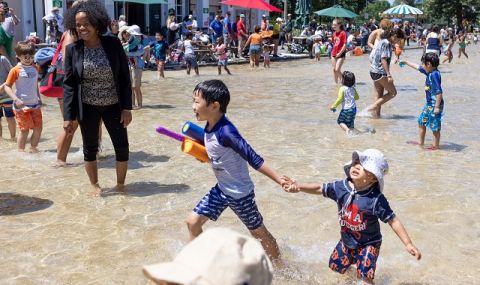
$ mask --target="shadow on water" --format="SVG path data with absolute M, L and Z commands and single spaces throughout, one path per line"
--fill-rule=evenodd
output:
M 69 153 L 75 153 L 79 151 L 80 149 L 80 147 L 72 147 L 69 149 Z M 49 150 L 45 150 L 42 152 L 51 153 L 57 153 L 57 150 L 55 149 L 47 149 Z
M 170 105 L 157 104 L 155 105 L 143 105 L 142 108 L 145 109 L 170 109 L 175 108 L 174 106 Z
M 412 85 L 397 85 L 395 86 L 398 91 L 418 91 L 418 88 Z
M 38 211 L 48 208 L 53 205 L 53 201 L 46 199 L 22 195 L 23 194 L 9 193 L 0 193 L 0 216 L 15 215 Z
M 191 190 L 190 186 L 183 184 L 162 184 L 155 182 L 151 182 L 143 181 L 141 182 L 136 182 L 126 185 L 127 189 L 127 193 L 116 192 L 114 188 L 102 192 L 102 197 L 121 195 L 131 196 L 138 197 L 145 197 L 154 195 L 158 194 L 177 193 L 183 193 Z
M 170 158 L 169 156 L 159 155 L 155 155 L 151 154 L 141 151 L 137 152 L 130 152 L 130 155 L 128 165 L 128 169 L 138 169 L 142 168 L 151 167 L 151 163 L 167 162 Z M 99 168 L 115 168 L 115 154 L 111 154 L 103 157 L 99 160 L 98 165 Z
M 440 150 L 443 151 L 460 152 L 467 148 L 468 146 L 460 144 L 458 144 L 450 142 L 442 142 L 444 143 L 440 143 Z
M 382 116 L 381 119 L 392 120 L 416 120 L 417 118 L 416 116 L 410 115 L 389 115 L 385 116 Z

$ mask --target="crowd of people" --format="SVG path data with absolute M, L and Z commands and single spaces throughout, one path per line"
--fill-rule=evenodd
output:
M 57 140 L 57 160 L 64 166 L 75 130 L 80 127 L 83 143 L 85 169 L 95 197 L 102 194 L 98 176 L 97 158 L 101 140 L 101 125 L 105 125 L 114 147 L 116 160 L 117 190 L 124 193 L 129 157 L 129 141 L 127 129 L 132 120 L 131 110 L 143 108 L 141 84 L 143 71 L 153 56 L 159 79 L 164 78 L 164 70 L 170 47 L 175 45 L 183 51 L 188 73 L 200 74 L 194 46 L 205 46 L 218 56 L 218 75 L 224 70 L 229 74 L 227 51 L 234 49 L 238 57 L 248 54 L 252 68 L 258 67 L 262 56 L 265 68 L 270 66 L 270 55 L 278 57 L 278 48 L 292 42 L 293 22 L 290 14 L 285 21 L 278 17 L 272 25 L 264 14 L 259 25 L 254 25 L 252 33 L 248 32 L 243 14 L 232 20 L 229 11 L 222 17 L 219 13 L 209 26 L 210 38 L 206 44 L 197 32 L 198 26 L 193 16 L 188 16 L 179 24 L 173 15 L 168 18 L 166 29 L 157 31 L 153 41 L 143 34 L 138 25 L 128 25 L 124 17 L 111 21 L 103 4 L 96 0 L 77 0 L 63 18 L 55 8 L 44 19 L 48 24 L 47 42 L 58 44 L 57 51 L 63 55 L 58 68 L 64 71 L 63 93 L 59 100 L 64 123 Z M 218 183 L 200 200 L 186 220 L 191 240 L 195 240 L 188 247 L 201 243 L 202 226 L 209 220 L 215 221 L 227 207 L 231 208 L 260 244 L 267 254 L 257 251 L 255 256 L 263 260 L 263 284 L 269 284 L 271 278 L 270 259 L 275 265 L 281 262 L 279 247 L 275 239 L 265 226 L 255 201 L 254 186 L 249 174 L 248 165 L 272 180 L 289 193 L 303 192 L 325 196 L 337 202 L 342 235 L 329 260 L 330 269 L 343 274 L 356 261 L 357 277 L 369 284 L 373 282 L 381 241 L 379 220 L 388 223 L 403 243 L 407 252 L 420 260 L 421 255 L 383 194 L 384 178 L 388 171 L 388 163 L 381 152 L 373 149 L 353 153 L 351 161 L 344 165 L 346 179 L 322 184 L 298 183 L 295 179 L 277 174 L 245 140 L 231 121 L 225 116 L 230 99 L 230 91 L 221 80 L 208 80 L 198 84 L 192 92 L 193 108 L 197 120 L 206 121 L 205 144 Z M 329 28 L 318 25 L 313 21 L 302 30 L 304 37 L 316 36 L 311 45 L 317 61 L 322 50 L 330 55 L 334 82 L 339 85 L 338 96 L 330 108 L 334 113 L 341 106 L 337 122 L 345 132 L 350 133 L 355 130 L 356 105 L 359 95 L 355 87 L 355 74 L 341 69 L 346 64 L 346 56 L 352 45 L 358 45 L 365 51 L 370 50 L 370 74 L 376 94 L 367 110 L 375 117 L 381 117 L 381 107 L 397 95 L 390 67 L 394 63 L 411 67 L 426 76 L 425 91 L 426 101 L 418 119 L 419 139 L 415 144 L 424 145 L 427 127 L 433 132 L 434 140 L 431 150 L 439 149 L 444 103 L 439 67 L 441 54 L 445 54 L 444 62 L 452 60 L 454 42 L 459 43 L 459 56 L 467 57 L 466 42 L 470 40 L 464 32 L 435 27 L 415 32 L 408 22 L 396 24 L 384 18 L 377 27 L 374 20 L 358 28 L 335 18 Z M 35 45 L 25 40 L 12 47 L 12 38 L 18 19 L 5 3 L 0 3 L 0 78 L 2 82 L 0 89 L 1 116 L 6 116 L 11 139 L 16 140 L 20 151 L 25 151 L 27 137 L 32 129 L 30 152 L 37 152 L 43 126 L 40 94 L 38 85 L 39 71 L 34 62 Z M 420 65 L 400 59 L 401 50 L 413 40 L 420 41 L 425 48 Z M 145 275 L 159 282 L 181 282 L 176 278 L 165 278 L 168 274 L 155 267 L 145 267 Z M 371 213 L 364 217 L 352 216 L 353 208 Z M 20 131 L 16 139 L 16 123 Z M 476 43 L 474 34 L 470 41 Z

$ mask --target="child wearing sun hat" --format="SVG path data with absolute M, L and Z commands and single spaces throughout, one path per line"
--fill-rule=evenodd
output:
M 403 225 L 394 213 L 383 193 L 384 185 L 384 177 L 388 171 L 388 164 L 384 156 L 378 149 L 368 149 L 362 152 L 354 151 L 352 155 L 352 160 L 344 166 L 344 171 L 347 177 L 345 179 L 326 183 L 301 184 L 286 176 L 282 178 L 282 186 L 286 192 L 295 193 L 299 191 L 311 194 L 320 194 L 335 201 L 338 208 L 338 216 L 341 228 L 341 238 L 330 257 L 329 268 L 342 274 L 354 263 L 357 268 L 357 277 L 368 283 L 373 283 L 377 260 L 382 242 L 379 220 L 389 224 L 404 244 L 408 252 L 419 260 L 421 256 L 420 252 L 414 245 Z

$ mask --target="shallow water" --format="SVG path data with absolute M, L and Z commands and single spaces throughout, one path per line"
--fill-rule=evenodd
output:
M 387 224 L 381 225 L 384 238 L 376 274 L 376 284 L 478 284 L 478 259 L 480 255 L 479 196 L 475 190 L 480 163 L 480 129 L 475 120 L 480 103 L 478 75 L 479 47 L 469 46 L 469 61 L 463 58 L 439 69 L 449 71 L 443 75 L 443 87 L 446 104 L 440 151 L 430 152 L 405 143 L 417 139 L 416 119 L 424 102 L 423 86 L 424 76 L 408 68 L 392 67 L 392 73 L 399 90 L 398 96 L 383 109 L 384 119 L 375 120 L 364 116 L 357 117 L 356 126 L 361 131 L 377 131 L 347 137 L 336 124 L 336 115 L 328 110 L 336 95 L 337 88 L 333 83 L 329 64 L 325 58 L 318 64 L 306 59 L 272 64 L 272 68 L 252 71 L 245 65 L 230 66 L 233 76 L 221 75 L 232 95 L 228 115 L 251 145 L 281 174 L 288 174 L 304 182 L 328 181 L 344 177 L 342 167 L 355 149 L 378 148 L 387 156 L 390 166 L 384 191 L 392 207 L 423 254 L 420 263 L 407 254 L 401 242 Z M 66 168 L 55 168 L 55 139 L 61 127 L 61 120 L 55 100 L 45 99 L 43 137 L 39 154 L 18 154 L 12 142 L 0 141 L 0 244 L 0 284 L 149 284 L 140 271 L 142 265 L 172 259 L 186 242 L 188 235 L 183 220 L 215 180 L 209 166 L 181 153 L 178 142 L 156 134 L 155 128 L 160 125 L 179 132 L 184 122 L 195 119 L 191 110 L 191 91 L 198 82 L 217 77 L 215 67 L 200 68 L 201 77 L 187 77 L 184 71 L 167 72 L 167 80 L 157 82 L 154 72 L 146 72 L 144 78 L 145 109 L 133 113 L 134 120 L 129 129 L 131 152 L 128 176 L 129 195 L 119 195 L 112 191 L 115 181 L 113 146 L 105 134 L 100 165 L 100 183 L 107 191 L 103 198 L 93 198 L 87 195 L 89 184 L 83 168 L 80 135 L 76 135 Z M 339 237 L 335 203 L 318 196 L 285 193 L 267 178 L 252 170 L 258 204 L 268 228 L 278 240 L 287 268 L 275 274 L 274 284 L 352 284 L 352 271 L 344 277 L 328 270 L 328 259 Z M 348 57 L 344 69 L 355 72 L 360 99 L 358 109 L 362 110 L 372 101 L 373 87 L 368 71 L 368 57 Z M 207 223 L 206 227 L 223 226 L 247 232 L 239 220 L 228 209 L 217 222 Z M 420 50 L 406 51 L 406 59 L 419 60 Z M 431 132 L 427 132 L 427 143 L 431 143 Z M 3 122 L 5 138 L 7 125 Z

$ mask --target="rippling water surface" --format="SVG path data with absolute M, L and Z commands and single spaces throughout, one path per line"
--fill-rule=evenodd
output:
M 479 198 L 476 179 L 480 170 L 478 108 L 480 104 L 478 73 L 479 47 L 468 46 L 469 59 L 454 59 L 453 64 L 441 66 L 446 104 L 440 151 L 428 152 L 405 142 L 418 139 L 416 119 L 424 103 L 424 75 L 407 68 L 391 67 L 400 94 L 383 109 L 384 118 L 377 120 L 359 116 L 355 126 L 364 131 L 375 129 L 376 133 L 347 137 L 336 124 L 336 116 L 327 109 L 336 97 L 337 87 L 333 84 L 329 64 L 325 58 L 318 64 L 308 60 L 272 63 L 272 68 L 252 71 L 245 65 L 231 67 L 233 76 L 222 76 L 232 95 L 228 115 L 251 145 L 281 174 L 287 174 L 305 182 L 328 181 L 344 177 L 342 167 L 355 149 L 378 148 L 387 156 L 390 166 L 384 191 L 394 210 L 423 254 L 423 258 L 419 263 L 406 253 L 402 244 L 388 225 L 381 225 L 384 238 L 376 274 L 376 284 L 478 284 L 478 259 L 480 255 Z M 141 272 L 141 265 L 172 259 L 187 241 L 187 230 L 183 221 L 197 202 L 216 181 L 209 166 L 181 153 L 177 142 L 155 134 L 155 127 L 161 125 L 179 132 L 185 120 L 195 120 L 191 108 L 191 91 L 198 82 L 216 77 L 216 67 L 200 68 L 201 77 L 187 77 L 184 71 L 167 72 L 167 80 L 157 82 L 154 72 L 145 72 L 144 85 L 145 108 L 133 113 L 134 120 L 129 129 L 131 151 L 128 176 L 129 195 L 119 195 L 111 190 L 115 186 L 114 152 L 108 136 L 104 135 L 102 159 L 99 164 L 100 184 L 107 190 L 103 198 L 88 197 L 88 180 L 83 168 L 80 135 L 76 134 L 69 158 L 70 167 L 55 169 L 55 139 L 61 127 L 61 118 L 55 100 L 45 99 L 43 135 L 40 154 L 18 154 L 12 142 L 0 141 L 0 259 L 0 284 L 148 284 Z M 252 170 L 258 204 L 267 225 L 278 241 L 288 268 L 275 274 L 275 284 L 351 284 L 353 279 L 333 273 L 328 268 L 328 258 L 339 238 L 335 202 L 313 195 L 285 193 L 267 178 Z M 344 69 L 355 72 L 360 98 L 359 111 L 372 101 L 373 87 L 368 72 L 368 57 L 348 57 Z M 228 209 L 216 223 L 207 223 L 206 227 L 223 226 L 247 232 L 239 220 Z M 420 50 L 406 51 L 407 59 L 419 60 Z M 431 132 L 427 132 L 427 143 L 431 143 Z M 3 121 L 5 138 L 7 124 Z

